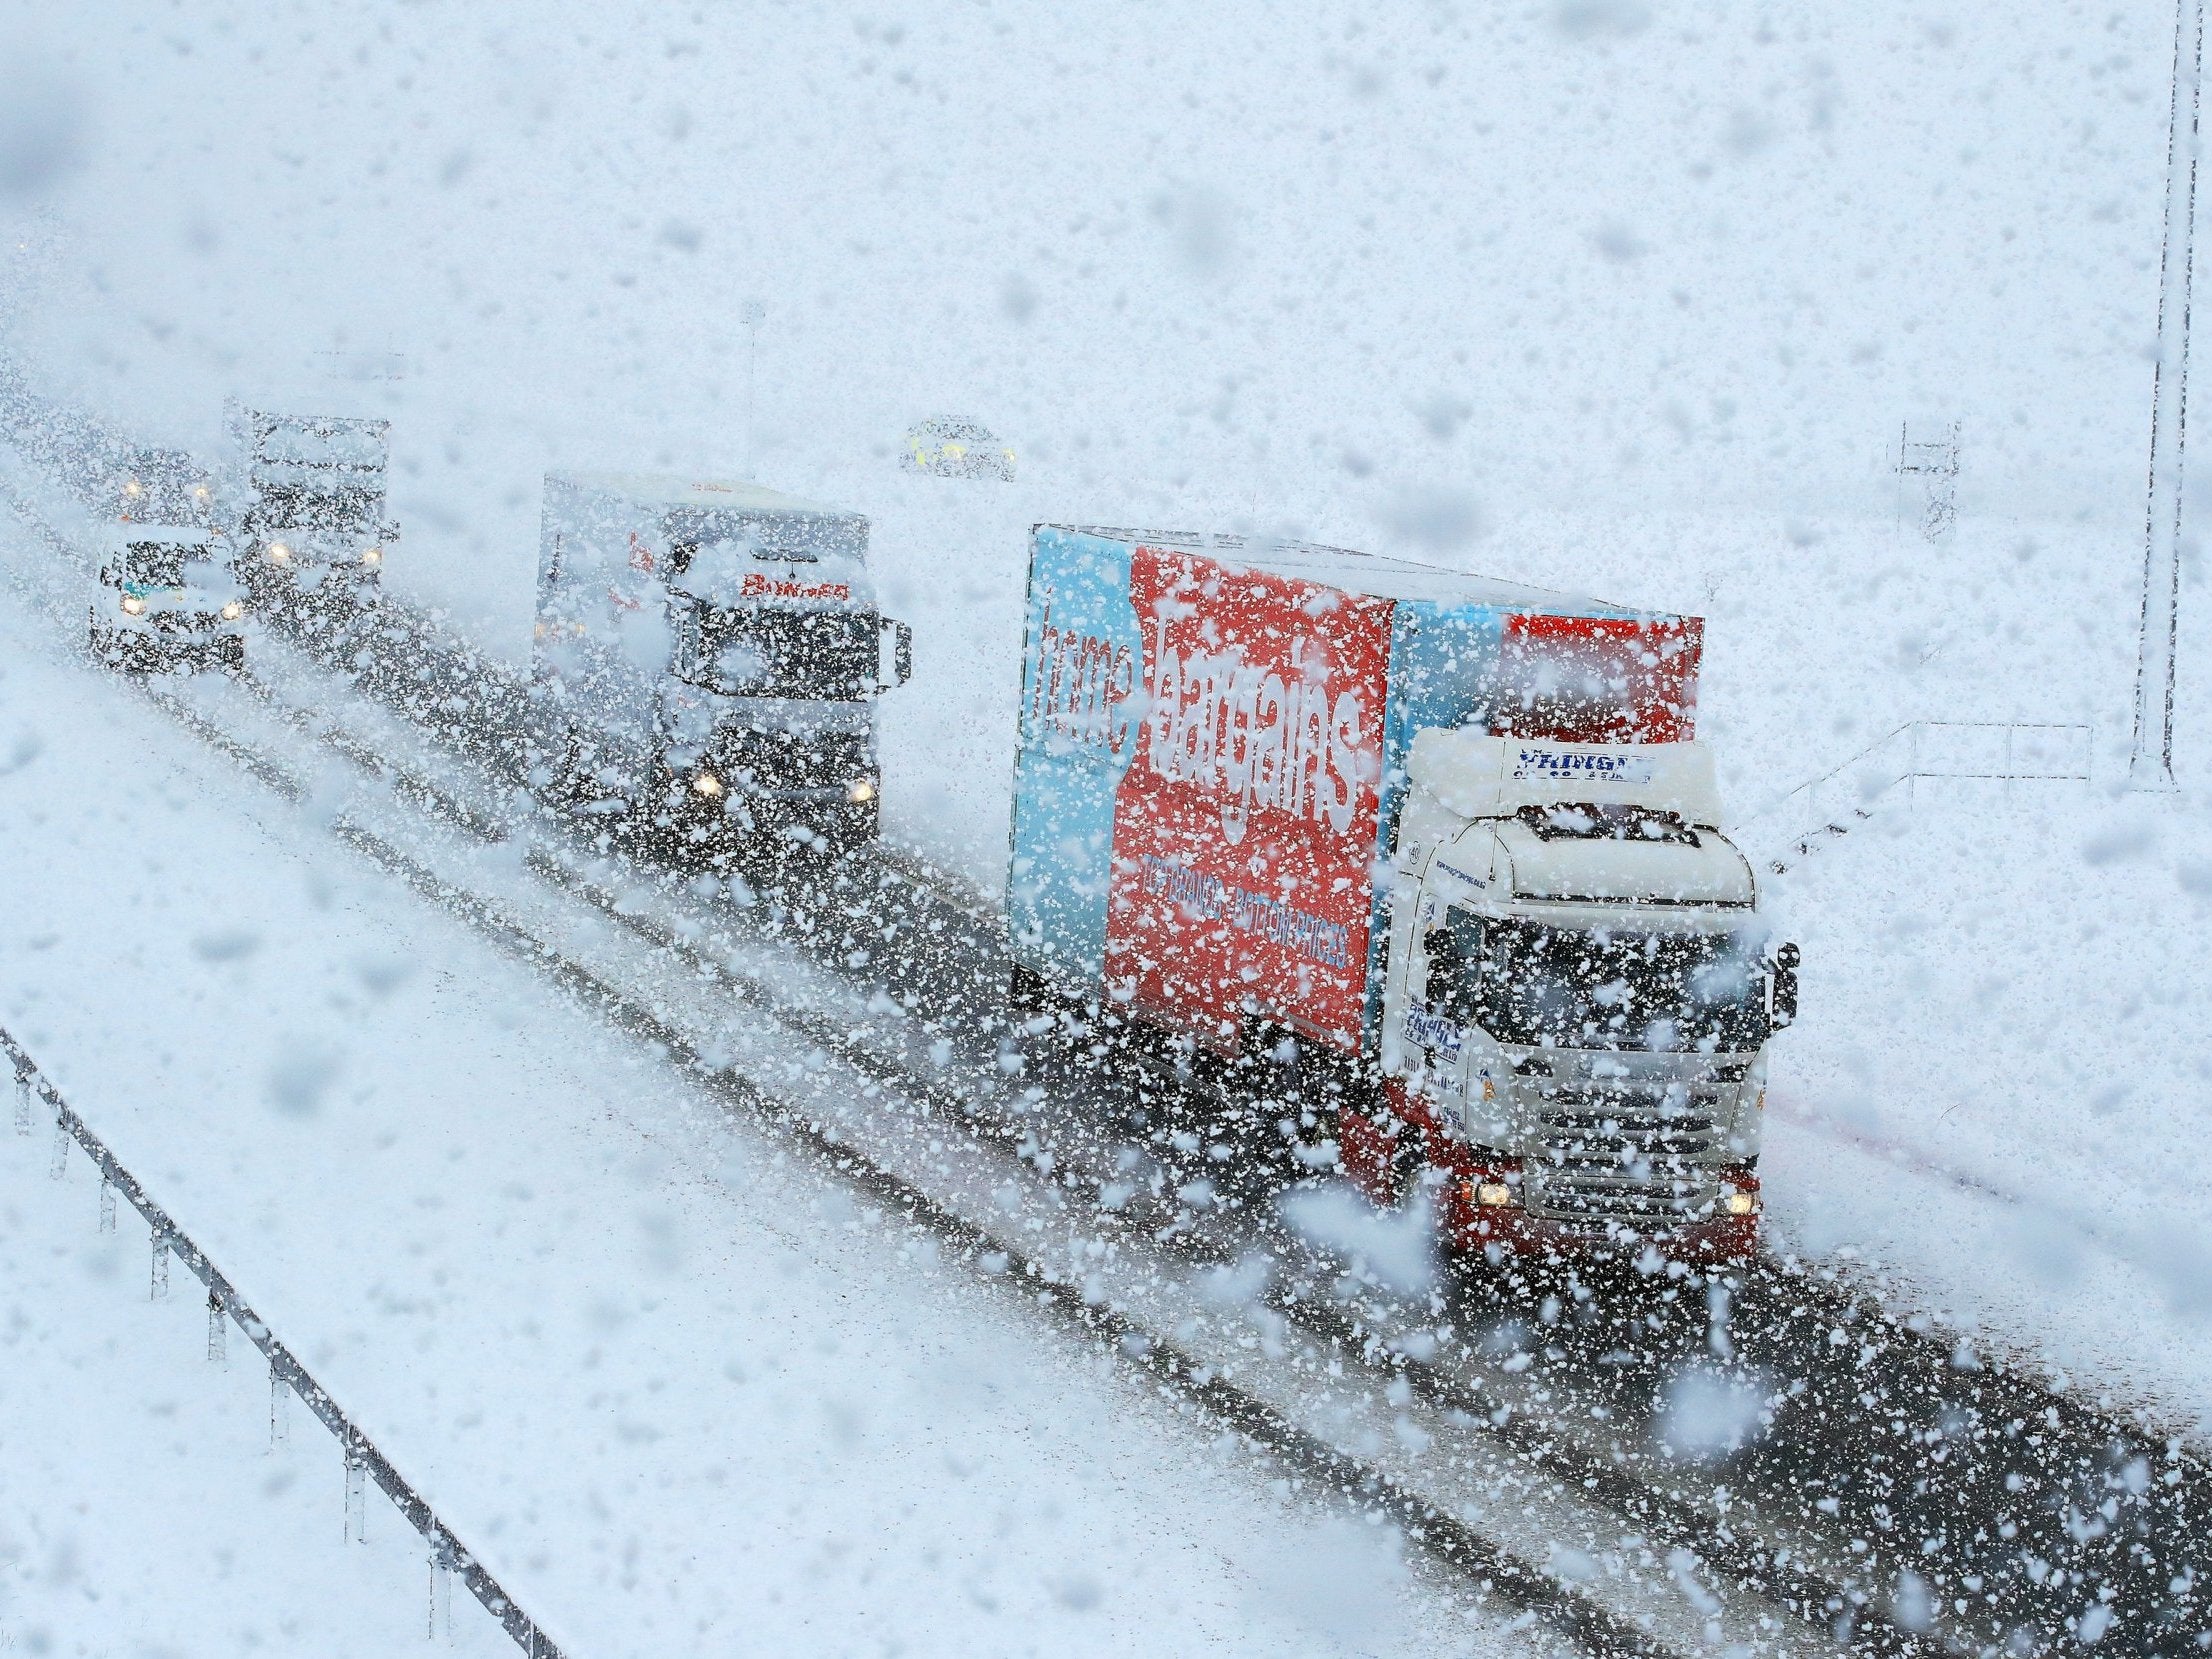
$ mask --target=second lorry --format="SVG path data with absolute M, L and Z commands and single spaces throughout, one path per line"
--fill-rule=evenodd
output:
M 879 822 L 881 778 L 875 735 L 875 700 L 911 673 L 910 630 L 880 613 L 868 567 L 868 519 L 748 484 L 611 474 L 565 474 L 545 478 L 533 658 L 535 687 L 554 733 L 533 763 L 533 786 L 639 827 L 656 850 L 687 863 L 709 864 L 783 842 L 836 851 L 874 838 Z
M 1567 1255 L 1648 1248 L 1684 1262 L 1737 1261 L 1757 1248 L 1766 1043 L 1794 1015 L 1796 951 L 1768 941 L 1750 863 L 1721 832 L 1710 752 L 1693 736 L 1702 624 L 1333 548 L 1045 524 L 1032 537 L 1008 903 L 1018 1002 L 1064 999 L 1171 1034 L 1187 1053 L 1234 1061 L 1282 1141 L 1389 1202 L 1415 1181 L 1434 1192 L 1443 1239 L 1460 1250 Z

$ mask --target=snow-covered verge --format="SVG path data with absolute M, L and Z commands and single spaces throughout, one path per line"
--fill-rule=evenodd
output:
M 806 1652 L 1491 1651 L 1521 1643 L 1408 1572 L 1388 1537 L 1267 1488 L 1269 1475 L 1084 1346 L 1040 1331 L 1005 1292 L 809 1171 L 467 931 L 334 848 L 314 814 L 283 810 L 113 682 L 50 656 L 54 641 L 10 603 L 1 607 L 0 750 L 10 768 L 0 807 L 12 876 L 0 891 L 0 1016 L 533 1613 L 579 1652 Z
M 1891 1283 L 1899 1299 L 1973 1333 L 1978 1343 L 2061 1376 L 2085 1395 L 2149 1407 L 2157 1424 L 2212 1437 L 2212 1193 L 2202 1177 L 2212 1130 L 2212 1068 L 2197 1037 L 2212 999 L 2203 941 L 2212 913 L 2212 852 L 2202 790 L 2153 797 L 2055 784 L 2012 786 L 1957 782 L 1923 786 L 1917 804 L 1894 807 L 1792 868 L 1788 895 L 1807 954 L 1807 1020 L 1787 1037 L 1771 1100 L 1766 1188 L 1783 1235 L 1814 1256 L 1850 1258 Z
M 374 1514 L 361 1544 L 345 1539 L 340 1449 L 301 1407 L 290 1409 L 285 1443 L 271 1447 L 269 1384 L 258 1355 L 233 1331 L 222 1364 L 207 1359 L 207 1318 L 193 1280 L 179 1267 L 166 1300 L 150 1299 L 148 1233 L 126 1204 L 114 1233 L 98 1230 L 97 1172 L 76 1152 L 53 1181 L 51 1118 L 41 1101 L 30 1136 L 0 1125 L 0 1652 L 55 1655 L 303 1653 L 367 1659 L 422 1645 L 433 1619 L 428 1564 L 414 1534 L 387 1511 Z M 505 1635 L 454 1585 L 444 1603 L 452 1651 L 472 1656 L 513 1651 Z

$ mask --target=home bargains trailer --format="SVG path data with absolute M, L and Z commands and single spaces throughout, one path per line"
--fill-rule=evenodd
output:
M 774 840 L 836 849 L 874 837 L 881 785 L 874 728 L 874 699 L 910 674 L 911 637 L 905 625 L 880 616 L 867 565 L 868 519 L 743 483 L 579 473 L 545 479 L 534 657 L 534 681 L 559 737 L 534 758 L 533 785 L 647 830 L 650 843 L 690 862 L 714 863 Z
M 1709 755 L 1693 740 L 1701 623 L 1326 548 L 1043 525 L 1033 532 L 1008 905 L 1018 993 L 1089 997 L 1222 1055 L 1298 1056 L 1285 1133 L 1338 1146 L 1349 1173 L 1384 1198 L 1423 1157 L 1451 1176 L 1444 1220 L 1455 1240 L 1553 1249 L 1626 1233 L 1695 1255 L 1741 1255 L 1756 1238 L 1756 1102 L 1767 1032 L 1787 1020 L 1794 982 L 1758 933 L 1751 867 L 1718 830 Z

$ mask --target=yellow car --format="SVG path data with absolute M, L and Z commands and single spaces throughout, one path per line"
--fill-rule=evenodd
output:
M 1014 451 L 976 422 L 938 418 L 922 422 L 909 432 L 901 464 L 905 470 L 955 478 L 985 478 L 1012 482 L 1015 462 Z

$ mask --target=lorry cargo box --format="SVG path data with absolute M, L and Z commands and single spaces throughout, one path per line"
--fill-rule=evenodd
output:
M 1380 1011 L 1389 857 L 1414 736 L 1438 728 L 1584 744 L 1669 744 L 1693 738 L 1702 623 L 1335 548 L 1239 538 L 1041 525 L 1032 530 L 1008 902 L 1015 961 L 1059 988 L 1106 995 L 1215 1048 L 1234 1048 L 1252 1017 L 1372 1053 Z

